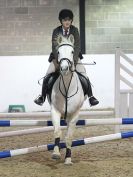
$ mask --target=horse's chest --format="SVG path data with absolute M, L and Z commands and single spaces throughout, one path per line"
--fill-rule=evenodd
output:
M 74 110 L 80 109 L 80 108 L 82 105 L 84 101 L 84 95 L 81 91 L 81 93 L 78 93 L 74 95 L 70 95 L 69 97 L 69 94 L 67 99 L 66 96 L 60 93 L 53 94 L 52 103 L 53 101 L 54 107 L 58 110 L 63 114 L 65 113 L 66 107 L 66 103 L 67 105 L 67 112 L 71 114 L 72 113 L 76 111 Z
M 51 100 L 52 100 L 52 104 L 59 112 L 63 114 L 66 110 L 67 107 L 67 112 L 71 114 L 72 113 L 76 112 L 83 104 L 84 100 L 84 94 L 79 80 L 75 74 L 74 76 L 71 83 L 70 87 L 67 87 L 67 83 L 65 87 L 70 89 L 66 90 L 68 89 L 65 89 L 64 84 L 62 81 L 61 83 L 59 78 L 56 83 L 55 83 L 53 88 Z M 67 90 L 68 92 L 65 91 Z

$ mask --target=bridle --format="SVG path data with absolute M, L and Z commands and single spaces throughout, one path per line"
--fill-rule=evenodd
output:
M 75 93 L 69 96 L 68 97 L 68 92 L 72 81 L 73 75 L 75 71 L 75 70 L 76 69 L 72 70 L 72 67 L 74 63 L 67 58 L 61 58 L 61 60 L 59 62 L 59 67 L 63 61 L 67 61 L 69 66 L 68 70 L 69 69 L 71 73 L 71 75 L 70 80 L 68 86 L 68 88 L 66 88 L 64 78 L 62 72 L 60 72 L 59 88 L 60 91 L 63 96 L 64 96 L 65 100 L 65 110 L 64 119 L 66 119 L 67 115 L 67 103 L 68 99 L 74 97 L 72 96 L 76 95 L 79 89 L 78 86 L 78 81 L 76 77 L 77 82 L 76 80 L 77 84 L 75 85 L 77 85 L 77 89 L 76 89 Z M 75 48 L 70 44 L 63 44 L 59 46 L 58 49 L 63 46 L 72 46 L 70 47 Z M 65 93 L 65 94 L 62 92 L 61 87 L 61 79 L 64 87 Z
M 72 73 L 73 71 L 72 70 L 73 62 L 71 61 L 67 58 L 60 58 L 62 59 L 58 62 L 60 67 L 61 64 L 64 60 L 68 62 L 69 67 Z M 73 45 L 69 44 L 61 44 L 58 48 L 58 49 L 63 46 L 69 46 L 73 48 L 74 49 Z

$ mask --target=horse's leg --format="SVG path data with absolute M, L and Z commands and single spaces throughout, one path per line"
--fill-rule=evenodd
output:
M 60 151 L 60 147 L 59 146 L 61 134 L 60 121 L 61 114 L 56 110 L 55 109 L 53 106 L 51 112 L 52 116 L 52 120 L 54 128 L 54 132 L 55 144 L 52 156 L 53 159 L 60 159 L 61 156 Z
M 68 165 L 72 165 L 73 164 L 71 160 L 71 147 L 73 138 L 73 134 L 76 126 L 76 123 L 78 119 L 79 112 L 80 111 L 76 112 L 77 113 L 73 115 L 71 119 L 68 119 L 68 125 L 66 137 L 66 149 L 65 164 Z

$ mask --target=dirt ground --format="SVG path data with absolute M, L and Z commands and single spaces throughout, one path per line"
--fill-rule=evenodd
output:
M 60 161 L 55 161 L 51 159 L 51 152 L 43 152 L 35 153 L 8 158 L 4 159 L 0 159 L 0 177 L 133 177 L 133 138 L 123 140 L 92 144 L 72 148 L 72 159 L 74 164 L 71 166 L 65 166 L 64 163 L 65 150 L 61 150 L 62 157 Z M 0 141 L 1 146 L 0 151 L 5 150 L 12 149 L 16 149 L 51 143 L 53 142 L 53 132 L 49 133 L 43 133 L 31 135 L 26 135 L 14 137 L 6 138 L 1 138 Z M 74 139 L 78 139 L 88 137 L 109 134 L 114 132 L 114 127 L 110 126 L 92 126 L 94 127 L 89 127 L 77 129 L 74 136 Z M 20 129 L 19 127 L 15 128 L 12 128 L 0 128 L 0 131 L 5 131 L 9 130 Z

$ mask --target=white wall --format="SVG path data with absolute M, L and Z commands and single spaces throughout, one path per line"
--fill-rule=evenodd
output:
M 47 102 L 42 106 L 35 105 L 33 101 L 36 97 L 41 92 L 41 88 L 37 82 L 40 78 L 44 76 L 49 64 L 47 61 L 48 56 L 16 56 L 8 57 L 10 56 L 5 57 L 1 56 L 0 59 L 0 112 L 7 112 L 9 105 L 14 104 L 24 104 L 27 112 L 45 110 L 49 110 L 49 106 Z M 93 89 L 94 95 L 101 103 L 97 106 L 93 107 L 94 109 L 101 108 L 106 108 L 114 106 L 114 55 L 85 55 L 82 62 L 86 63 L 96 61 L 97 64 L 94 66 L 86 66 L 87 73 L 91 81 L 94 86 Z M 88 99 L 84 104 L 83 108 L 89 108 Z

